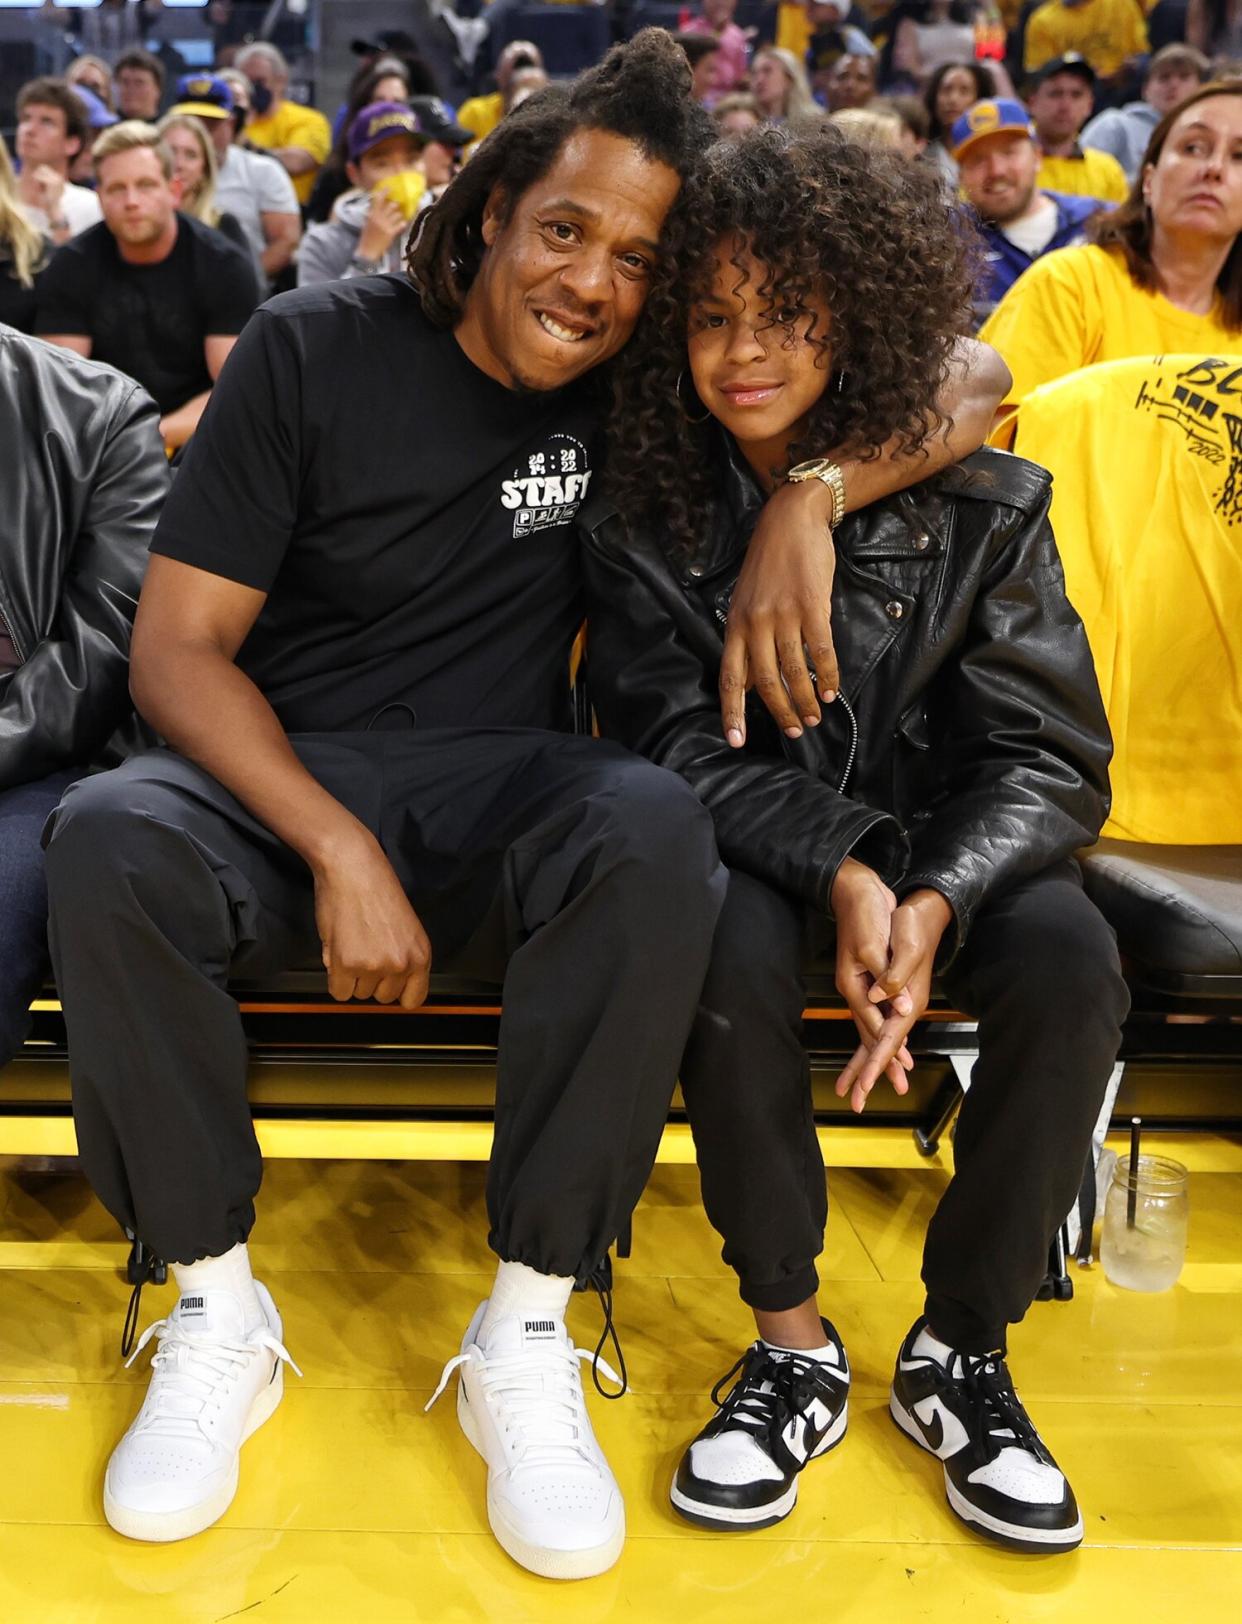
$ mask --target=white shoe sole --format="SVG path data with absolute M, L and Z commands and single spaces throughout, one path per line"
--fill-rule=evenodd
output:
M 800 1474 L 779 1499 L 762 1506 L 746 1508 L 728 1508 L 696 1500 L 682 1493 L 674 1482 L 670 1488 L 670 1501 L 674 1508 L 690 1521 L 700 1526 L 734 1529 L 758 1529 L 774 1525 L 789 1515 L 797 1502 Z M 808 1464 L 833 1449 L 844 1438 L 848 1420 L 848 1403 L 808 1460 Z
M 966 1500 L 955 1486 L 941 1462 L 947 1501 L 954 1513 L 968 1526 L 1012 1548 L 1051 1554 L 1071 1551 L 1079 1546 L 1084 1536 L 1084 1525 L 1081 1512 L 1075 1525 L 1067 1530 L 1046 1530 L 1010 1523 L 986 1513 Z M 890 1390 L 889 1410 L 897 1426 L 926 1452 L 939 1459 L 923 1437 L 916 1421 L 905 1409 L 894 1392 Z
M 492 1499 L 489 1488 L 487 1507 L 489 1524 L 498 1543 L 517 1564 L 539 1576 L 556 1580 L 575 1580 L 598 1576 L 613 1567 L 621 1555 L 625 1539 L 624 1513 L 616 1531 L 602 1544 L 575 1550 L 545 1547 L 531 1542 L 515 1529 Z M 466 1438 L 481 1457 L 487 1459 L 460 1376 L 458 1386 L 457 1411 L 459 1423 Z
M 166 1513 L 135 1510 L 118 1501 L 112 1494 L 109 1485 L 110 1467 L 105 1477 L 104 1508 L 107 1521 L 114 1530 L 131 1539 L 154 1543 L 176 1542 L 202 1532 L 217 1522 L 231 1505 L 238 1487 L 239 1463 L 235 1458 L 231 1475 L 212 1495 L 192 1506 Z M 283 1395 L 283 1366 L 278 1360 L 274 1377 L 252 1403 L 238 1448 L 274 1413 Z

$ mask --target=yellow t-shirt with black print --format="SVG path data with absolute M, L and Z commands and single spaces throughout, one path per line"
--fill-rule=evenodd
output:
M 1223 324 L 1219 308 L 1203 316 L 1180 309 L 1159 293 L 1140 288 L 1133 281 L 1119 252 L 1092 245 L 1059 249 L 1038 259 L 1016 282 L 989 317 L 978 336 L 999 351 L 1014 377 L 1008 403 L 1017 403 L 1038 386 L 1085 366 L 1132 356 L 1167 353 L 1242 354 L 1242 332 L 1230 332 Z

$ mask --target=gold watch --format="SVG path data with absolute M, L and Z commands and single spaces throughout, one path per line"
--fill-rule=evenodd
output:
M 835 532 L 845 516 L 846 498 L 843 472 L 840 466 L 829 460 L 821 458 L 802 462 L 789 470 L 785 478 L 791 483 L 801 483 L 811 479 L 819 479 L 828 487 L 832 494 L 833 503 L 830 527 Z

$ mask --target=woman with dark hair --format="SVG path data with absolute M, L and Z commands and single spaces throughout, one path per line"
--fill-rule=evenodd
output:
M 760 503 L 780 484 L 825 475 L 815 448 L 843 443 L 864 459 L 891 445 L 934 448 L 946 429 L 936 406 L 971 299 L 966 243 L 931 178 L 893 155 L 845 141 L 834 130 L 796 136 L 775 129 L 714 148 L 675 204 L 645 316 L 615 370 L 609 498 L 586 511 L 591 687 L 602 731 L 684 776 L 711 811 L 730 886 L 680 1076 L 710 1216 L 759 1333 L 713 1393 L 718 1412 L 684 1453 L 670 1497 L 688 1520 L 726 1530 L 772 1525 L 793 1509 L 801 1468 L 844 1436 L 850 1375 L 842 1341 L 815 1302 L 827 1202 L 802 1035 L 805 955 L 835 945 L 836 982 L 857 1024 L 859 1046 L 836 1083 L 858 1112 L 883 1076 L 905 1093 L 909 1031 L 926 1006 L 935 966 L 954 1005 L 979 1019 L 979 1052 L 956 1134 L 954 1175 L 931 1222 L 924 1255 L 925 1307 L 901 1345 L 889 1404 L 898 1426 L 942 1462 L 950 1507 L 974 1530 L 1024 1551 L 1069 1551 L 1084 1531 L 1075 1498 L 1015 1393 L 1005 1362 L 1006 1327 L 1022 1318 L 1044 1276 L 1050 1240 L 1073 1202 L 1115 1056 L 1127 1000 L 1112 933 L 1084 895 L 1072 853 L 1097 835 L 1107 807 L 1108 734 L 1083 627 L 1068 601 L 1047 516 L 1051 482 L 1038 467 L 991 452 L 834 525 L 838 567 L 832 591 L 841 687 L 816 728 L 775 730 L 757 710 L 722 738 L 714 708 L 723 623 Z
M 385 56 L 358 72 L 352 81 L 350 93 L 336 124 L 333 147 L 318 176 L 305 213 L 309 222 L 322 222 L 330 219 L 335 202 L 352 186 L 347 173 L 349 132 L 358 113 L 364 108 L 377 103 L 408 102 L 413 92 L 409 74 L 403 62 L 395 57 Z
M 958 166 L 948 151 L 946 139 L 956 119 L 977 101 L 994 98 L 997 94 L 996 78 L 988 67 L 973 61 L 948 62 L 937 68 L 926 86 L 924 101 L 930 119 L 930 135 L 923 157 L 941 176 L 947 189 L 956 194 L 958 183 Z
M 1208 85 L 1176 106 L 1157 124 L 1127 203 L 1092 220 L 1090 245 L 1059 250 L 1038 259 L 999 304 L 979 335 L 1000 350 L 1014 377 L 1009 401 L 1016 404 L 1036 386 L 1088 365 L 1133 356 L 1176 353 L 1231 354 L 1242 352 L 1242 79 Z

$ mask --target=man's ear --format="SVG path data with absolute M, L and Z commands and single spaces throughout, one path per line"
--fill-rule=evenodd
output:
M 84 143 L 81 138 L 74 136 L 66 139 L 66 146 L 68 158 L 71 163 L 77 159 L 83 151 Z
M 493 245 L 504 225 L 507 205 L 507 199 L 504 191 L 498 184 L 490 192 L 484 206 L 481 228 L 481 233 L 485 246 L 489 247 Z
M 362 185 L 361 172 L 359 167 L 356 163 L 350 162 L 346 162 L 345 167 L 346 175 L 352 186 L 361 189 Z

